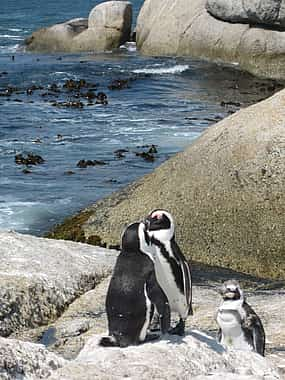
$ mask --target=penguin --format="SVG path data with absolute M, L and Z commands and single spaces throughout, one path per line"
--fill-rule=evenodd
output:
M 217 312 L 216 319 L 219 326 L 218 337 L 218 341 L 227 348 L 231 348 L 249 351 L 255 351 L 264 357 L 265 343 L 265 332 L 261 320 L 252 308 L 247 302 L 238 282 L 234 280 L 230 280 L 225 282 L 224 282 L 220 292 L 223 299 Z
M 189 265 L 175 240 L 175 224 L 172 216 L 167 210 L 156 210 L 152 211 L 145 219 L 146 231 L 146 241 L 149 251 L 153 257 L 156 276 L 159 284 L 167 296 L 171 311 L 178 313 L 180 318 L 175 327 L 169 330 L 169 333 L 183 336 L 185 333 L 185 321 L 188 315 L 193 315 L 192 304 L 192 284 L 191 271 Z
M 145 227 L 144 223 L 135 222 L 129 225 L 125 230 L 122 236 L 121 247 L 121 251 L 117 259 L 107 292 L 106 301 L 106 308 L 108 323 L 109 336 L 101 338 L 99 345 L 104 346 L 113 346 L 126 347 L 130 345 L 135 345 L 158 338 L 158 334 L 147 334 L 151 319 L 155 308 L 158 312 L 161 330 L 162 334 L 166 334 L 170 327 L 170 311 L 168 301 L 166 296 L 156 280 L 153 259 L 151 255 L 143 251 L 145 244 Z

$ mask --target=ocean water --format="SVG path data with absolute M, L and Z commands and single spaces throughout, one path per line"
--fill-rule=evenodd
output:
M 1 9 L 0 18 L 0 230 L 12 230 L 40 235 L 75 212 L 118 189 L 148 172 L 177 152 L 182 150 L 203 132 L 209 125 L 235 111 L 270 95 L 278 88 L 275 83 L 258 79 L 234 69 L 187 58 L 173 58 L 143 57 L 136 50 L 135 43 L 127 44 L 116 51 L 103 54 L 86 53 L 78 54 L 31 54 L 24 51 L 23 42 L 26 37 L 38 28 L 77 17 L 87 17 L 90 10 L 101 1 L 79 0 L 75 2 L 63 0 L 0 0 Z M 83 80 L 88 84 L 81 91 L 104 92 L 109 104 L 96 104 L 63 87 L 68 79 L 76 81 Z M 41 156 L 44 160 L 43 164 L 26 166 L 15 163 L 15 156 L 21 154 L 25 157 L 29 153 Z M 156 145 L 155 161 L 148 161 L 136 153 L 147 152 L 152 144 Z M 76 165 L 81 160 L 103 160 L 105 164 L 81 168 Z M 127 85 L 122 90 L 112 90 L 108 87 L 113 80 L 127 80 Z M 63 102 L 81 101 L 84 107 L 64 107 Z M 134 21 L 143 0 L 132 1 L 134 9 Z M 113 153 L 119 149 L 124 149 L 121 155 Z

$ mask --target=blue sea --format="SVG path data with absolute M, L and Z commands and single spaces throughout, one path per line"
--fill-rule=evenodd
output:
M 195 139 L 211 124 L 238 110 L 270 95 L 276 90 L 276 84 L 255 78 L 236 69 L 187 58 L 160 57 L 144 57 L 139 54 L 134 43 L 126 44 L 115 51 L 102 54 L 87 53 L 77 54 L 32 54 L 24 51 L 23 41 L 36 29 L 78 17 L 88 17 L 88 12 L 101 1 L 80 0 L 76 1 L 58 0 L 0 0 L 1 9 L 0 18 L 0 230 L 14 230 L 40 236 L 63 219 L 147 173 L 177 152 L 181 151 Z M 86 99 L 80 99 L 82 107 L 55 106 L 55 102 L 62 103 L 80 101 L 63 86 L 71 79 L 77 83 L 81 80 L 88 84 L 86 90 L 102 92 L 107 96 L 108 104 L 97 104 Z M 16 162 L 15 156 L 25 157 L 29 154 L 41 156 L 45 162 L 37 165 L 23 165 Z M 109 85 L 116 80 L 124 80 L 126 84 L 122 90 L 112 90 Z M 81 160 L 99 161 L 102 165 L 82 167 L 76 165 Z M 134 23 L 143 1 L 133 0 Z M 148 153 L 149 149 L 156 150 L 151 161 L 141 153 Z

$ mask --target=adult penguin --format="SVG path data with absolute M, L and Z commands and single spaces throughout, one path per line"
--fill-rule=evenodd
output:
M 153 314 L 154 308 L 158 311 L 161 329 L 163 334 L 169 330 L 170 324 L 170 312 L 167 298 L 157 282 L 153 263 L 152 256 L 144 252 L 145 242 L 145 224 L 136 222 L 128 226 L 125 230 L 122 237 L 122 248 L 117 260 L 109 286 L 106 299 L 106 308 L 108 323 L 109 336 L 102 338 L 99 344 L 102 346 L 116 346 L 125 347 L 129 345 L 135 345 L 145 341 L 156 339 L 159 335 L 151 334 L 146 335 Z
M 191 271 L 189 265 L 175 240 L 175 224 L 172 216 L 167 210 L 157 210 L 151 212 L 145 220 L 146 228 L 146 242 L 148 243 L 149 251 L 153 255 L 156 276 L 159 284 L 167 296 L 171 311 L 178 313 L 180 318 L 176 326 L 168 332 L 183 336 L 185 332 L 185 321 L 188 315 L 193 315 L 192 304 L 192 288 Z
M 219 326 L 218 339 L 220 343 L 228 348 L 232 348 L 249 351 L 255 351 L 264 357 L 265 343 L 265 333 L 262 323 L 260 319 L 253 309 L 247 302 L 238 282 L 234 280 L 229 280 L 224 283 L 220 291 L 223 299 L 217 313 L 216 319 Z

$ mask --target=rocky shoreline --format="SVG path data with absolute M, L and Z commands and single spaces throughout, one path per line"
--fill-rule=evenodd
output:
M 129 1 L 107 1 L 96 6 L 91 10 L 88 19 L 75 19 L 36 31 L 25 41 L 26 50 L 36 52 L 77 52 L 88 51 L 97 52 L 108 51 L 119 48 L 119 46 L 132 39 L 136 39 L 138 49 L 142 54 L 157 56 L 187 56 L 221 63 L 236 66 L 257 76 L 275 79 L 285 79 L 284 59 L 285 55 L 284 14 L 284 6 L 283 1 L 279 2 L 273 1 L 231 1 L 227 2 L 220 0 L 193 0 L 190 7 L 187 0 L 145 0 L 138 16 L 134 34 L 131 30 L 132 24 L 132 7 Z

